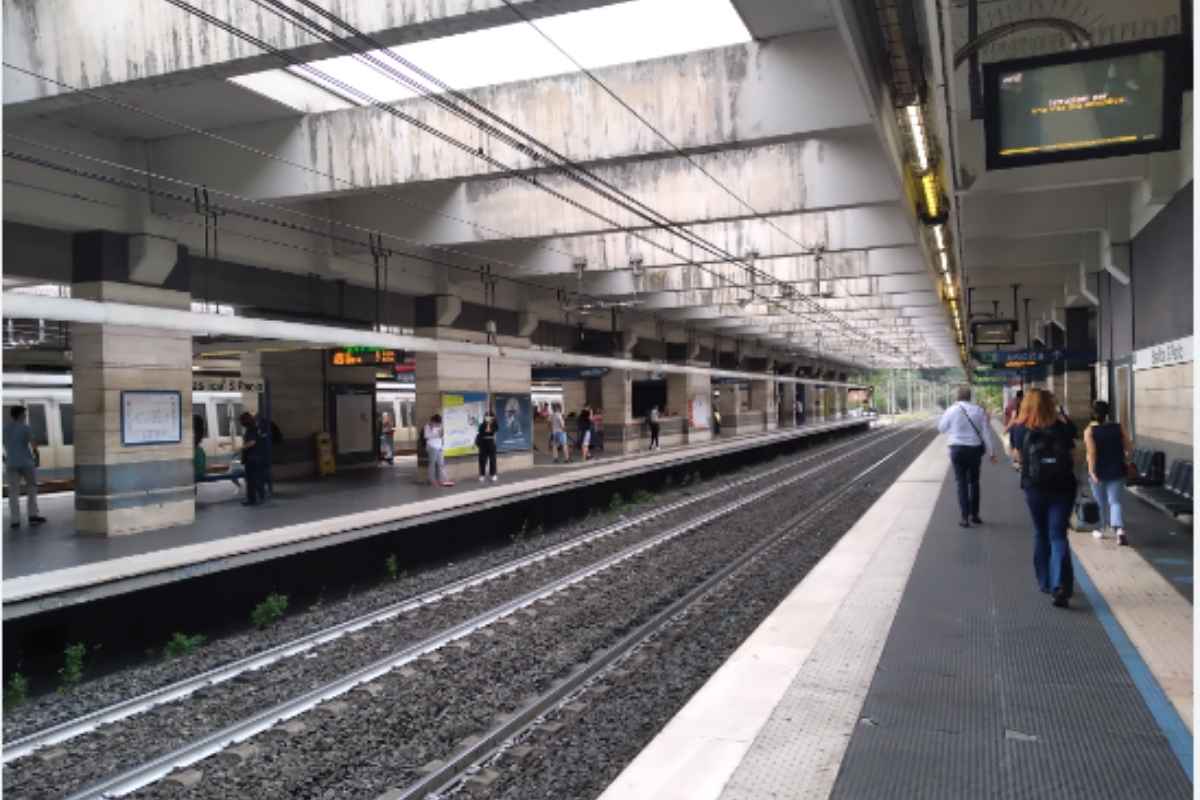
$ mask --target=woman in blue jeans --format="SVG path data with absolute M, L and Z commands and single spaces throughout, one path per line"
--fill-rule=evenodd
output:
M 1120 422 L 1109 422 L 1110 407 L 1106 401 L 1097 401 L 1093 406 L 1092 422 L 1084 432 L 1084 441 L 1086 446 L 1088 471 L 1091 489 L 1099 508 L 1100 525 L 1094 532 L 1095 538 L 1103 538 L 1105 529 L 1113 529 L 1119 545 L 1127 545 L 1128 541 L 1124 530 L 1121 500 L 1126 476 L 1126 456 L 1132 450 L 1132 445 Z
M 1077 432 L 1073 423 L 1058 411 L 1052 393 L 1032 388 L 1023 399 L 1017 424 L 1011 430 L 1013 445 L 1017 453 L 1021 472 L 1021 484 L 1035 529 L 1033 563 L 1040 591 L 1052 595 L 1053 606 L 1068 607 L 1074 584 L 1073 568 L 1067 537 L 1067 529 L 1077 487 L 1071 454 Z

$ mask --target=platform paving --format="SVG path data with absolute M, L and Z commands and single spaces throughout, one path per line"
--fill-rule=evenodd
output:
M 1031 566 L 1031 535 L 1016 474 L 1005 466 L 985 466 L 984 526 L 960 530 L 952 480 L 946 481 L 838 775 L 831 797 L 1026 798 L 1191 798 L 1193 786 L 1130 672 L 1144 668 L 1126 663 L 1106 631 L 1092 596 L 1078 589 L 1069 611 L 1057 609 L 1036 589 Z M 1072 543 L 1088 544 L 1091 536 L 1075 534 Z M 1121 551 L 1122 560 L 1141 559 L 1137 552 Z
M 1151 559 L 1169 557 L 1190 573 L 1190 530 L 1165 535 L 1172 521 L 1130 514 L 1131 548 L 1081 532 L 1071 534 L 1079 585 L 1070 610 L 1055 609 L 1035 585 L 1031 563 L 1032 537 L 1017 474 L 1004 462 L 984 465 L 983 525 L 962 530 L 943 440 L 939 439 L 920 457 L 611 785 L 601 800 L 643 797 L 736 800 L 790 798 L 1191 798 L 1192 598 Z

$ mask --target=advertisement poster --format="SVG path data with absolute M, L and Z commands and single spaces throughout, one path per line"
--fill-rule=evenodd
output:
M 139 390 L 139 391 L 121 391 L 121 442 L 123 446 L 132 446 L 168 443 L 178 443 L 182 441 L 181 393 L 177 391 Z
M 532 449 L 532 428 L 533 424 L 531 400 L 529 395 L 503 394 L 496 393 L 494 397 L 494 410 L 496 415 L 498 428 L 496 438 L 498 452 L 508 452 Z
M 689 422 L 690 428 L 699 430 L 708 429 L 711 423 L 711 414 L 710 401 L 708 397 L 704 395 L 695 395 L 689 402 Z
M 476 453 L 475 438 L 486 408 L 487 400 L 486 394 L 478 392 L 442 393 L 442 412 L 444 435 L 444 453 L 445 457 L 472 455 Z

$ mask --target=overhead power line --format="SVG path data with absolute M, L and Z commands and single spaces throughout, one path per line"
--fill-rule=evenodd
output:
M 320 15 L 335 22 L 374 49 L 429 80 L 446 93 L 435 93 L 418 81 L 386 64 L 374 53 L 354 47 L 337 34 L 301 13 L 274 0 L 253 0 L 259 5 L 311 34 L 322 38 L 398 82 L 411 88 L 448 111 L 467 120 L 542 165 L 553 169 L 660 228 L 679 236 L 691 244 L 735 264 L 742 264 L 751 276 L 761 276 L 769 283 L 779 284 L 777 279 L 704 240 L 597 177 L 522 130 L 502 119 L 464 95 L 429 75 L 330 13 L 305 0 L 299 1 Z M 181 0 L 166 0 L 195 15 L 280 57 L 283 61 L 352 97 L 405 119 L 419 129 L 470 152 L 505 172 L 540 188 L 561 200 L 659 249 L 674 251 L 552 189 L 536 179 L 501 163 L 496 159 L 395 108 L 392 104 L 381 103 L 355 87 L 295 58 L 250 34 Z M 897 349 L 856 328 L 802 295 L 799 300 L 820 316 L 847 330 L 852 336 L 865 336 L 900 356 Z M 458 98 L 496 122 L 490 123 L 448 100 L 446 94 Z M 798 314 L 795 308 L 769 297 L 761 297 L 770 305 L 777 306 L 792 314 Z M 531 143 L 526 144 L 500 128 L 496 124 L 516 132 Z M 709 274 L 724 278 L 697 264 L 692 264 Z

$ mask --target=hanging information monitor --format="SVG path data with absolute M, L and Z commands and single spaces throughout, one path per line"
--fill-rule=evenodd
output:
M 978 322 L 972 323 L 972 330 L 973 342 L 975 346 L 992 345 L 1012 345 L 1015 340 L 1016 322 L 1011 320 L 993 320 L 995 321 Z
M 1178 36 L 993 63 L 984 64 L 985 124 L 988 169 L 993 169 L 1177 149 L 1180 145 L 1183 51 Z

